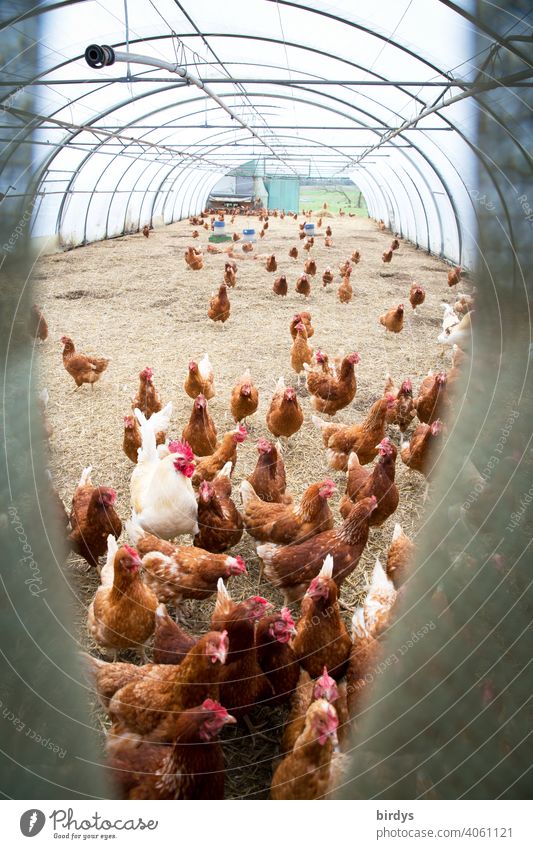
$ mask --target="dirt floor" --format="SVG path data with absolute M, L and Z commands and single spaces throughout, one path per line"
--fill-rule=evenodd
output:
M 266 239 L 257 242 L 254 254 L 276 254 L 278 273 L 267 273 L 263 261 L 243 256 L 239 242 L 234 249 L 239 266 L 236 289 L 230 290 L 231 316 L 224 328 L 207 319 L 208 302 L 215 287 L 221 282 L 225 255 L 204 254 L 206 267 L 198 273 L 188 269 L 183 259 L 184 248 L 193 243 L 206 249 L 208 232 L 202 229 L 200 239 L 193 242 L 187 220 L 152 232 L 148 240 L 139 233 L 42 258 L 37 266 L 38 299 L 49 326 L 49 338 L 40 348 L 40 381 L 49 391 L 48 417 L 53 429 L 50 466 L 56 487 L 68 506 L 83 467 L 93 465 L 93 482 L 116 488 L 119 514 L 124 521 L 130 514 L 129 482 L 133 466 L 122 452 L 123 418 L 137 389 L 139 370 L 150 364 L 163 402 L 173 401 L 171 436 L 178 437 L 189 418 L 192 402 L 182 389 L 188 361 L 208 351 L 215 370 L 216 397 L 208 403 L 220 435 L 234 426 L 229 411 L 230 389 L 248 365 L 260 393 L 260 408 L 251 421 L 250 439 L 240 448 L 233 486 L 237 502 L 239 481 L 256 465 L 255 439 L 269 435 L 264 419 L 276 381 L 283 374 L 288 385 L 296 379 L 291 371 L 289 322 L 294 313 L 305 308 L 312 313 L 315 334 L 311 342 L 331 355 L 357 350 L 361 358 L 356 370 L 358 385 L 355 401 L 335 417 L 342 422 L 360 421 L 372 403 L 383 393 L 385 373 L 389 370 L 397 384 L 409 377 L 416 389 L 430 367 L 450 366 L 450 353 L 443 360 L 436 340 L 441 324 L 441 302 L 455 300 L 447 285 L 447 264 L 404 242 L 388 266 L 380 260 L 392 237 L 379 231 L 373 221 L 350 217 L 325 219 L 333 228 L 334 247 L 325 249 L 323 237 L 316 237 L 311 256 L 317 260 L 318 271 L 308 303 L 293 290 L 307 256 L 298 237 L 298 222 L 271 217 Z M 228 734 L 224 745 L 228 770 L 227 795 L 232 798 L 266 798 L 283 711 L 256 712 L 253 723 L 264 725 L 260 734 L 253 737 L 240 725 Z M 425 480 L 398 461 L 396 479 L 402 497 L 397 512 L 379 529 L 373 529 L 361 562 L 343 589 L 343 599 L 353 609 L 364 594 L 366 577 L 379 554 L 385 554 L 397 520 L 413 539 L 420 529 Z M 332 499 L 334 512 L 344 490 L 344 475 L 328 470 L 319 432 L 313 427 L 308 392 L 299 391 L 306 421 L 284 455 L 289 490 L 299 497 L 310 483 L 329 475 L 339 484 L 339 496 Z M 112 357 L 109 367 L 93 391 L 88 385 L 73 393 L 74 383 L 62 366 L 60 338 L 64 334 L 71 336 L 80 352 Z M 67 566 L 79 616 L 78 644 L 93 651 L 85 632 L 86 609 L 98 585 L 96 573 L 71 554 Z M 334 270 L 358 248 L 363 258 L 353 271 L 354 299 L 342 305 L 335 294 L 340 278 L 325 292 L 320 277 L 327 264 Z M 231 580 L 230 593 L 240 599 L 258 591 L 258 561 L 253 540 L 245 534 L 235 551 L 245 558 L 250 576 Z M 406 322 L 400 335 L 386 334 L 377 316 L 401 302 L 406 305 Z M 207 628 L 214 600 L 190 603 L 191 628 L 196 634 Z M 414 316 L 407 299 L 413 280 L 426 289 L 426 301 Z M 272 293 L 273 280 L 279 273 L 286 273 L 290 289 L 287 299 Z M 279 606 L 282 597 L 266 582 L 259 591 Z M 290 246 L 298 245 L 301 257 L 294 261 L 287 256 Z M 248 220 L 238 217 L 230 230 L 242 231 Z M 398 443 L 399 432 L 391 427 L 389 435 Z M 96 727 L 104 727 L 100 717 L 95 714 Z

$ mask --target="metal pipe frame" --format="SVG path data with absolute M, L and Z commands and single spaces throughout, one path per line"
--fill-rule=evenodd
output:
M 142 64 L 164 69 L 176 74 L 188 83 L 193 85 L 201 90 L 221 108 L 235 121 L 246 130 L 272 153 L 274 157 L 284 164 L 284 161 L 256 131 L 251 126 L 241 119 L 239 115 L 226 105 L 222 99 L 203 81 L 188 72 L 187 69 L 177 64 L 169 63 L 139 54 L 129 52 L 113 51 L 113 62 L 122 62 L 128 64 Z
M 410 143 L 427 162 L 431 167 L 431 162 L 423 152 L 419 149 L 417 145 Z M 296 100 L 300 100 L 305 103 L 309 105 L 313 105 L 319 108 L 327 108 L 322 106 L 321 106 L 315 102 L 300 98 L 296 98 Z M 449 192 L 443 180 L 441 175 L 438 173 L 436 174 L 443 185 L 443 188 L 445 188 L 446 194 L 450 197 Z M 325 95 L 322 91 L 320 94 L 324 97 L 345 103 L 341 100 L 339 98 L 335 98 L 331 95 Z M 334 109 L 331 107 L 327 107 L 328 109 L 336 112 L 343 115 L 343 117 L 350 117 L 344 113 L 340 113 L 338 109 Z M 88 154 L 87 159 L 88 159 L 99 149 L 96 148 Z M 457 210 L 454 207 L 454 213 L 456 220 L 457 226 L 458 224 Z M 370 113 L 365 112 L 371 119 L 375 120 L 375 116 Z M 287 97 L 280 95 L 271 95 L 271 97 Z M 192 99 L 189 99 L 188 104 L 193 100 L 197 100 L 200 98 L 196 98 Z M 162 109 L 154 110 L 159 113 L 159 112 L 163 111 Z M 363 111 L 358 107 L 354 107 L 359 111 Z M 453 207 L 453 199 L 450 198 L 450 202 L 451 202 Z M 149 93 L 144 93 L 146 94 L 142 96 L 149 96 Z M 440 221 L 440 212 L 438 212 L 438 217 Z M 295 98 L 291 98 L 291 100 L 295 100 Z M 441 235 L 441 243 L 442 241 L 442 233 Z M 140 119 L 143 120 L 145 116 Z M 172 108 L 170 107 L 164 107 L 167 108 Z M 146 113 L 149 114 L 154 114 L 152 113 Z
M 345 59 L 339 59 L 339 57 L 325 51 L 322 51 L 315 48 L 308 48 L 304 45 L 299 44 L 292 42 L 285 42 L 289 46 L 304 50 L 309 50 L 315 54 L 322 55 L 335 60 L 340 61 L 352 67 L 358 68 L 362 70 L 366 70 L 364 67 Z M 256 39 L 255 37 L 238 34 L 231 34 L 209 33 L 209 37 L 224 37 L 231 38 Z M 165 35 L 161 36 L 148 37 L 144 39 L 138 39 L 137 42 L 154 41 L 171 38 L 172 36 Z M 262 37 L 260 40 L 270 43 L 282 44 L 283 42 L 277 39 Z M 425 106 L 425 102 L 401 88 L 398 89 L 412 97 L 415 101 L 420 103 Z M 73 59 L 59 64 L 51 70 L 66 66 Z M 384 78 L 372 73 L 380 79 L 384 81 Z M 111 80 L 107 85 L 113 85 Z M 83 57 L 75 57 L 76 60 Z M 454 126 L 450 121 L 450 127 Z M 82 98 L 77 98 L 75 101 Z
M 499 34 L 466 10 L 449 0 L 438 0 L 441 4 L 449 8 L 476 27 L 493 41 L 497 43 L 524 61 L 529 61 L 528 57 L 514 46 L 514 42 L 520 42 L 522 38 L 501 38 Z M 333 14 L 287 0 L 267 0 L 267 2 L 275 2 L 281 5 L 292 6 L 302 11 L 313 12 L 365 31 L 369 35 L 375 37 L 402 49 L 402 45 L 392 41 L 386 36 L 363 27 L 355 22 L 349 21 Z M 84 0 L 59 0 L 42 8 L 36 7 L 24 13 L 5 20 L 0 26 L 0 30 L 19 23 L 32 17 L 82 2 Z M 197 35 L 205 41 L 210 34 L 197 32 Z M 191 22 L 190 16 L 182 9 L 185 16 Z M 413 53 L 414 58 L 420 59 L 417 55 Z M 130 39 L 130 44 L 135 42 Z M 176 4 L 181 8 L 181 4 Z
M 456 129 L 459 133 L 459 134 L 463 139 L 465 141 L 481 160 L 485 168 L 487 166 L 485 162 L 485 156 L 482 151 L 475 150 L 475 146 L 461 133 L 457 129 L 453 124 L 451 124 L 451 128 Z M 501 192 L 498 184 L 494 179 L 493 182 L 500 198 L 500 200 L 502 203 L 502 207 L 504 210 L 506 214 L 507 219 L 510 226 L 510 217 L 509 219 L 507 208 Z M 285 3 L 285 5 L 293 5 L 305 11 L 318 12 L 316 13 L 322 14 L 321 10 L 310 9 L 299 4 Z M 148 143 L 146 142 L 141 142 L 137 140 L 130 139 L 129 141 L 128 139 L 128 144 L 132 144 L 132 145 L 136 143 L 140 145 L 140 146 L 145 145 Z M 359 108 L 352 104 L 348 103 L 345 101 L 339 99 L 344 105 L 356 110 Z M 395 84 L 391 81 L 387 80 L 382 80 L 381 79 L 380 84 L 393 85 Z M 229 35 L 226 33 L 220 33 L 222 34 L 217 34 L 217 35 L 225 37 L 238 37 L 237 35 L 233 36 Z M 417 59 L 422 62 L 429 65 L 432 63 L 427 63 L 422 57 L 416 56 Z M 295 45 L 293 46 L 298 47 L 305 50 L 307 49 L 311 49 L 312 48 L 308 48 L 304 45 Z M 374 33 L 370 31 L 368 31 L 368 35 L 373 35 L 379 38 L 382 37 L 378 34 Z M 454 80 L 453 79 L 452 85 L 456 86 L 460 85 L 460 81 Z M 311 81 L 313 80 L 309 80 L 312 86 L 313 85 L 318 83 L 320 85 L 321 83 L 317 80 Z M 457 168 L 455 170 L 459 178 L 463 184 L 464 186 L 464 181 L 462 180 L 461 175 L 457 172 Z M 198 33 L 205 41 L 205 38 L 209 37 L 209 35 L 215 35 L 213 34 L 205 35 L 205 36 L 199 33 Z M 425 137 L 429 139 L 432 143 L 434 143 L 432 139 L 428 138 L 430 137 L 425 134 L 422 129 L 421 131 Z M 460 229 L 458 219 L 456 213 L 454 212 L 456 220 L 459 230 L 460 232 Z M 452 196 L 449 192 L 449 191 L 445 189 L 447 195 L 450 200 L 451 200 Z M 96 129 L 95 127 L 94 132 L 97 134 L 102 132 L 102 130 L 100 129 Z M 345 62 L 346 61 L 342 59 L 337 56 L 335 57 L 331 57 L 343 62 Z M 398 45 L 396 44 L 392 46 L 394 46 L 398 48 L 399 49 L 404 49 L 402 45 Z M 54 4 L 55 7 L 59 7 L 66 4 L 62 3 L 57 3 L 59 4 Z M 115 107 L 108 111 L 111 112 L 115 111 L 115 110 L 120 107 L 115 106 Z M 345 21 L 343 22 L 349 25 L 353 25 L 353 22 Z M 439 111 L 439 109 L 443 109 L 442 105 L 436 109 L 437 115 Z M 217 168 L 219 167 L 223 167 L 221 164 L 217 163 L 215 167 Z M 370 128 L 364 127 L 359 127 L 356 129 L 368 129 Z M 122 181 L 125 171 L 121 176 L 119 182 Z M 300 85 L 300 81 L 296 81 L 294 85 Z M 508 45 L 504 44 L 503 46 L 507 49 L 509 49 Z M 106 81 L 106 85 L 108 84 L 112 84 L 112 82 L 110 81 Z M 442 183 L 441 175 L 436 171 Z M 312 104 L 318 107 L 319 108 L 323 108 L 314 103 Z M 422 153 L 419 148 L 418 151 L 421 156 L 423 154 Z M 224 82 L 228 80 L 221 79 L 220 82 Z M 317 53 L 320 52 L 313 49 L 313 52 Z M 439 115 L 442 119 L 446 121 L 444 117 Z M 68 64 L 68 62 L 64 62 L 66 63 L 61 63 L 64 65 Z M 166 176 L 162 182 L 162 184 L 165 182 Z M 157 92 L 150 92 L 150 94 L 154 94 Z M 130 166 L 125 170 L 129 171 L 129 167 L 133 167 L 131 166 Z M 348 118 L 349 116 L 346 115 L 342 116 Z M 384 125 L 383 129 L 385 130 L 387 129 Z M 102 147 L 101 143 L 100 145 L 99 143 L 98 147 Z M 178 168 L 178 162 L 175 167 L 176 168 Z M 161 168 L 165 167 L 162 163 Z M 525 153 L 522 148 L 522 153 L 526 154 Z M 140 156 L 144 155 L 142 153 L 138 155 Z M 141 39 L 144 40 L 150 40 L 149 38 L 147 39 Z M 350 116 L 350 119 L 352 120 L 354 119 Z M 49 10 L 50 6 L 46 9 Z M 79 98 L 81 100 L 83 96 Z M 414 144 L 413 147 L 417 147 Z M 263 40 L 268 40 L 266 39 L 260 39 Z M 406 52 L 411 52 L 407 50 Z M 395 86 L 399 88 L 401 87 L 397 86 Z M 419 121 L 420 117 L 420 115 L 418 119 Z M 68 144 L 68 141 L 65 143 Z M 451 4 L 447 4 L 445 5 L 449 5 Z M 167 37 L 169 36 L 165 36 L 163 37 Z M 179 104 L 180 106 L 183 104 Z M 356 128 L 352 128 L 350 129 L 354 129 Z M 395 147 L 398 145 L 394 145 Z M 118 185 L 117 183 L 117 187 L 118 189 Z M 228 81 L 231 82 L 231 80 Z M 215 165 L 214 162 L 213 165 Z M 334 17 L 336 16 L 331 16 Z M 247 36 L 242 36 L 245 37 Z M 512 51 L 515 52 L 517 51 Z M 365 70 L 367 69 L 362 69 Z M 278 82 L 280 81 L 275 81 Z M 445 84 L 440 84 L 443 85 Z M 315 93 L 317 92 L 312 92 Z M 328 128 L 323 128 L 326 129 Z M 401 132 L 401 127 L 400 130 Z
M 327 56 L 330 58 L 342 61 L 344 63 L 368 72 L 365 68 L 345 59 L 315 48 L 309 48 L 304 45 L 292 42 L 284 42 L 278 39 L 262 37 L 251 36 L 235 33 L 206 33 L 204 34 L 198 33 L 198 36 L 205 40 L 206 38 L 211 37 L 238 38 L 258 40 L 274 43 L 285 44 L 294 48 L 309 50 L 314 53 Z M 135 43 L 172 38 L 174 35 L 157 35 L 159 36 L 146 37 L 129 42 Z M 407 51 L 420 61 L 437 70 L 439 74 L 448 78 L 450 76 L 443 71 L 438 69 L 426 60 L 421 57 L 417 57 L 411 51 Z M 72 60 L 68 60 L 55 66 L 53 70 L 65 66 L 71 62 L 83 58 L 79 56 Z M 519 148 L 526 159 L 528 158 L 528 154 L 518 140 L 513 137 L 514 142 L 519 146 Z M 369 34 L 374 34 L 376 37 L 381 38 L 379 34 L 373 33 L 364 28 L 361 29 Z M 415 96 L 412 98 L 416 101 L 426 105 L 420 98 Z M 357 28 L 357 24 L 341 19 L 346 23 Z M 401 45 L 394 43 L 394 46 L 401 50 L 405 48 Z M 309 11 L 315 11 L 299 5 L 298 8 Z M 410 96 L 410 93 L 399 87 L 399 89 Z M 495 114 L 489 110 L 489 112 L 496 121 Z M 457 85 L 457 81 L 452 78 L 449 80 Z M 453 123 L 449 122 L 451 127 L 457 129 Z M 323 13 L 330 17 L 327 13 Z M 190 32 L 187 36 L 191 36 Z M 123 45 L 122 41 L 120 44 Z
M 340 58 L 326 52 L 311 48 L 312 52 L 327 56 L 334 59 Z M 232 38 L 253 38 L 250 36 L 246 36 L 237 34 L 226 35 Z M 290 43 L 290 46 L 296 47 L 304 50 L 309 49 L 304 46 L 293 43 Z M 268 39 L 264 38 L 261 40 L 277 43 L 281 43 L 278 39 Z M 159 40 L 163 38 L 168 38 L 171 36 L 156 36 L 149 40 Z M 362 67 L 360 66 L 356 66 L 352 63 L 342 59 L 344 63 L 357 67 Z M 425 103 L 416 97 L 414 99 L 421 103 Z M 59 67 L 68 64 L 68 62 L 63 62 Z M 450 122 L 448 122 L 451 129 L 454 125 Z M 527 156 L 526 152 L 522 149 L 525 156 Z M 221 36 L 223 34 L 216 34 L 217 36 Z M 446 117 L 442 119 L 446 122 Z
M 90 155 L 92 155 L 91 153 Z M 315 105 L 316 105 L 316 104 L 315 103 Z M 420 151 L 419 150 L 419 152 L 420 152 Z M 459 176 L 460 176 L 460 175 L 459 174 Z

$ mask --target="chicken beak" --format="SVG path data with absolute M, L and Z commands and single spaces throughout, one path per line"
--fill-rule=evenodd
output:
M 212 656 L 212 662 L 214 663 L 218 661 L 223 665 L 226 663 L 227 652 L 225 648 L 222 648 L 218 650 Z

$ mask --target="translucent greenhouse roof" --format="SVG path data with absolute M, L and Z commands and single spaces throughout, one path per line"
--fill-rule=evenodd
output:
M 346 0 L 306 4 L 297 0 L 205 0 L 200 4 L 185 0 L 49 0 L 14 18 L 7 2 L 1 13 L 3 24 L 17 35 L 17 55 L 2 68 L 3 123 L 14 138 L 2 160 L 4 184 L 14 183 L 10 162 L 19 143 L 34 146 L 34 183 L 19 181 L 7 198 L 38 189 L 33 221 L 33 235 L 46 238 L 58 235 L 64 244 L 78 244 L 136 229 L 154 221 L 169 222 L 201 210 L 213 186 L 224 175 L 245 162 L 262 158 L 266 175 L 353 179 L 365 194 L 370 213 L 422 247 L 466 265 L 472 262 L 475 246 L 473 189 L 475 169 L 492 169 L 475 145 L 476 110 L 483 108 L 495 121 L 512 123 L 512 100 L 531 73 L 528 54 L 531 26 L 501 9 L 493 30 L 475 24 L 472 3 L 459 4 L 442 0 L 382 0 L 374 5 Z M 512 51 L 517 70 L 503 101 L 495 88 L 499 50 Z M 99 68 L 89 67 L 84 54 L 89 44 L 108 45 L 115 51 L 115 63 Z M 491 177 L 499 196 L 506 190 L 497 173 Z M 37 49 L 39 73 L 36 77 L 31 61 Z

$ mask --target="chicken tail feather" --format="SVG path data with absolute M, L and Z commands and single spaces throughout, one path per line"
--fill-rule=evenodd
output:
M 207 380 L 210 379 L 213 373 L 212 365 L 211 364 L 207 351 L 198 365 L 199 373 L 203 380 Z M 217 293 L 213 292 L 213 296 Z
M 232 601 L 231 597 L 222 577 L 218 579 L 217 586 L 217 593 L 215 606 L 213 616 L 213 620 L 221 620 L 225 619 L 229 612 L 231 607 Z
M 100 572 L 100 580 L 101 586 L 111 587 L 113 585 L 114 577 L 114 564 L 115 556 L 118 550 L 118 544 L 113 534 L 109 534 L 107 538 L 107 552 L 106 561 Z
M 333 574 L 333 568 L 334 562 L 332 554 L 328 554 L 324 560 L 319 575 L 321 577 L 332 578 Z
M 151 424 L 151 420 L 147 420 L 142 412 L 136 408 L 134 412 L 140 424 L 141 434 L 142 446 L 138 451 L 138 464 L 144 461 L 153 462 L 158 459 L 155 432 Z
M 132 519 L 126 521 L 126 530 L 129 537 L 133 543 L 136 546 L 145 535 L 144 529 L 135 521 L 135 517 L 132 514 Z
M 281 577 L 277 574 L 276 567 L 273 561 L 279 547 L 278 545 L 271 543 L 266 543 L 257 546 L 257 553 L 264 564 L 264 572 L 268 579 L 274 586 L 281 586 Z
M 387 576 L 379 557 L 377 557 L 375 563 L 374 568 L 372 572 L 371 580 L 370 584 L 371 588 L 375 588 L 379 586 L 389 586 L 391 582 Z
M 356 452 L 352 451 L 349 456 L 348 461 L 348 468 L 349 470 L 357 467 L 361 465 Z
M 355 609 L 352 619 L 352 638 L 354 642 L 363 637 L 368 635 L 368 630 L 366 625 L 363 606 L 360 606 Z
M 96 686 L 97 674 L 111 664 L 95 657 L 86 652 L 81 652 L 80 655 L 82 662 L 82 669 L 88 681 L 92 684 Z
M 248 503 L 252 500 L 257 499 L 257 495 L 253 487 L 247 480 L 243 480 L 241 484 L 240 490 L 241 498 L 244 508 L 246 509 Z
M 154 433 L 162 432 L 166 433 L 169 426 L 172 414 L 172 402 L 169 402 L 166 406 L 156 413 L 153 413 L 149 420 L 149 423 Z
M 403 532 L 401 524 L 397 523 L 395 523 L 393 532 L 392 537 L 392 542 L 396 541 L 398 539 L 403 535 Z
M 232 462 L 228 461 L 216 475 L 215 478 L 216 479 L 226 478 L 224 477 L 230 478 L 232 470 Z
M 87 466 L 89 467 L 84 468 L 80 477 L 79 486 L 90 485 L 92 484 L 91 478 L 92 466 Z

